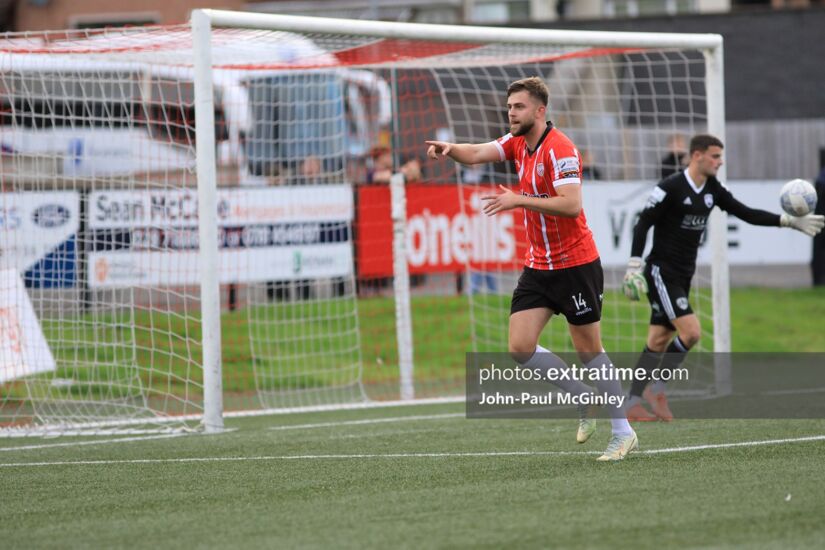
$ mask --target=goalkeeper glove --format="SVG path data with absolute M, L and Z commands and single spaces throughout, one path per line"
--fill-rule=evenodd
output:
M 629 261 L 623 281 L 623 291 L 626 297 L 632 301 L 637 301 L 648 292 L 648 285 L 642 273 L 643 264 L 641 258 L 637 257 L 632 257 Z
M 815 236 L 822 230 L 825 225 L 825 216 L 821 215 L 814 215 L 810 214 L 800 217 L 791 216 L 783 213 L 780 217 L 780 225 L 783 227 L 790 227 L 799 231 L 811 237 Z

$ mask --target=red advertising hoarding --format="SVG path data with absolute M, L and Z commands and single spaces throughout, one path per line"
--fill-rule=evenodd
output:
M 481 212 L 481 196 L 496 193 L 496 186 L 481 188 L 474 186 L 417 184 L 406 186 L 407 214 L 407 256 L 410 273 L 454 272 L 464 270 L 467 264 L 476 269 L 519 269 L 522 263 L 525 243 L 522 210 L 520 209 L 490 217 Z M 359 277 L 384 277 L 393 275 L 392 254 L 392 230 L 390 192 L 388 186 L 364 186 L 358 190 L 356 226 L 357 268 Z

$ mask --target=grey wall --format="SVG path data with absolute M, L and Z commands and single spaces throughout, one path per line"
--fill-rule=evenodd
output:
M 805 10 L 779 11 L 768 11 L 671 17 L 659 17 L 613 20 L 555 22 L 541 26 L 546 28 L 658 32 L 720 33 L 725 39 L 725 67 L 727 119 L 733 121 L 825 117 L 825 8 L 818 7 Z
M 726 139 L 726 156 L 729 179 L 776 179 L 800 177 L 813 179 L 819 171 L 819 149 L 825 146 L 825 8 L 817 7 L 811 9 L 782 11 L 764 10 L 736 13 L 612 20 L 557 22 L 541 26 L 547 28 L 653 32 L 720 33 L 724 38 L 725 55 Z

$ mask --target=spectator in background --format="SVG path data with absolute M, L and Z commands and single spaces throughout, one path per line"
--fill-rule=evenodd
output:
M 470 274 L 470 293 L 474 295 L 481 294 L 485 286 L 488 290 L 490 294 L 496 294 L 498 286 L 496 278 L 494 273 L 489 271 L 471 269 Z
M 309 179 L 315 179 L 321 176 L 323 172 L 323 167 L 321 159 L 316 156 L 310 155 L 304 159 L 299 168 L 299 175 L 304 178 Z
M 292 175 L 289 182 L 294 185 L 308 185 L 328 182 L 329 173 L 325 168 L 324 161 L 316 155 L 309 155 L 300 162 Z
M 497 294 L 497 280 L 494 273 L 480 269 L 472 268 L 468 270 L 469 276 L 469 290 L 471 294 L 480 294 L 486 286 L 490 294 Z M 460 168 L 461 172 L 461 183 L 469 185 L 476 185 L 489 184 L 491 181 L 489 166 L 485 164 L 479 164 L 477 165 L 462 165 Z M 464 271 L 456 273 L 456 291 L 460 296 L 464 291 Z M 479 197 L 471 206 L 471 210 L 480 212 L 483 207 Z
M 668 141 L 668 148 L 669 152 L 661 159 L 660 168 L 660 179 L 662 180 L 674 174 L 683 170 L 687 165 L 688 158 L 686 144 L 684 136 L 680 134 L 673 134 Z
M 367 164 L 366 185 L 388 185 L 393 172 L 393 158 L 391 148 L 379 145 L 374 147 L 370 150 Z M 379 295 L 391 286 L 392 281 L 392 277 L 380 277 L 358 278 L 358 291 L 359 295 L 364 296 Z
M 391 150 L 387 147 L 379 146 L 373 148 L 370 152 L 371 166 L 368 166 L 367 175 L 367 184 L 388 183 L 393 172 L 393 159 Z
M 423 181 L 423 175 L 421 162 L 416 156 L 404 161 L 399 171 L 404 175 L 406 183 L 419 183 Z
M 289 170 L 278 162 L 274 160 L 268 160 L 263 163 L 262 170 L 262 175 L 266 177 L 267 181 L 266 186 L 279 187 L 287 183 L 289 174 Z M 265 284 L 267 299 L 270 303 L 274 300 L 283 301 L 287 295 L 286 281 L 267 281 Z M 235 284 L 229 286 L 230 306 L 230 310 L 235 310 L 237 288 Z
M 582 177 L 584 181 L 593 180 L 601 180 L 602 178 L 601 172 L 594 162 L 592 153 L 588 150 L 581 150 L 582 172 Z
M 267 298 L 270 302 L 274 300 L 279 302 L 288 300 L 291 294 L 293 300 L 310 300 L 312 280 L 300 279 L 302 280 L 290 280 L 268 281 L 266 285 Z M 289 183 L 293 185 L 310 185 L 320 183 L 324 175 L 323 160 L 316 156 L 310 154 L 300 162 L 296 170 L 288 179 Z M 284 173 L 279 173 L 277 178 L 270 177 L 270 185 L 281 185 L 284 181 Z M 336 293 L 340 285 L 336 281 L 335 288 Z
M 491 178 L 488 165 L 484 164 L 478 165 L 470 165 L 466 166 L 462 165 L 460 168 L 461 183 L 466 184 L 478 185 L 487 183 L 491 183 Z
M 275 187 L 285 184 L 288 176 L 288 170 L 278 162 L 273 160 L 263 162 L 261 173 L 266 179 L 266 185 Z
M 424 179 L 423 177 L 422 164 L 419 158 L 413 156 L 403 160 L 399 170 L 404 176 L 405 180 L 405 184 L 412 184 L 421 183 Z M 409 278 L 411 287 L 418 287 L 423 285 L 426 281 L 426 274 L 410 274 Z

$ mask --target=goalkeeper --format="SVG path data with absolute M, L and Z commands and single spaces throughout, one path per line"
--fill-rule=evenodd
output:
M 698 317 L 693 313 L 688 299 L 700 240 L 712 209 L 716 206 L 750 224 L 764 226 L 790 227 L 811 236 L 818 234 L 825 224 L 825 217 L 818 215 L 795 217 L 750 208 L 735 199 L 727 187 L 715 177 L 722 164 L 723 143 L 715 136 L 695 135 L 690 142 L 688 168 L 662 180 L 653 190 L 634 228 L 631 255 L 623 283 L 624 294 L 631 300 L 639 300 L 645 293 L 652 308 L 647 341 L 637 366 L 647 373 L 646 377 L 633 380 L 627 403 L 629 421 L 661 420 L 670 421 L 673 417 L 668 405 L 664 389 L 675 368 L 682 364 L 688 351 L 699 342 L 701 331 Z M 652 249 L 643 265 L 641 257 L 650 227 L 654 229 Z M 642 406 L 643 397 L 651 407 L 653 415 Z M 657 368 L 658 378 L 651 378 Z

